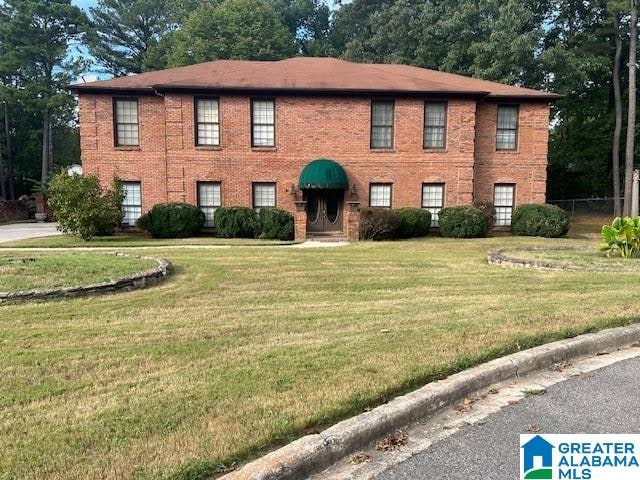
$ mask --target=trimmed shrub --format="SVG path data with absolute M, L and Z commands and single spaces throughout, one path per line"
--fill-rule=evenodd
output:
M 294 218 L 292 214 L 283 210 L 275 208 L 262 208 L 259 213 L 260 233 L 259 238 L 263 239 L 282 240 L 292 240 L 294 237 Z
M 397 238 L 403 238 L 422 237 L 428 234 L 431 222 L 431 215 L 428 210 L 417 208 L 403 208 L 395 210 L 400 219 L 400 224 L 397 230 Z
M 486 235 L 488 228 L 487 220 L 483 212 L 476 208 L 471 206 L 456 206 L 441 209 L 439 215 L 440 234 L 445 237 L 462 238 L 473 238 L 482 237 Z
M 380 208 L 362 208 L 360 211 L 360 238 L 364 240 L 388 240 L 396 238 L 397 231 L 401 222 L 400 217 L 396 211 L 390 209 Z
M 147 225 L 147 229 L 152 236 L 158 238 L 180 238 L 191 237 L 199 234 L 205 223 L 205 215 L 200 209 L 190 204 L 184 203 L 165 203 L 154 205 L 148 214 Z
M 244 207 L 221 207 L 216 209 L 215 218 L 215 222 L 216 232 L 219 237 L 230 238 L 255 238 L 259 232 L 259 223 L 257 214 L 252 208 Z
M 136 220 L 135 225 L 138 229 L 145 231 L 149 231 L 149 217 L 150 219 L 149 213 L 147 213 L 142 215 Z
M 555 238 L 566 235 L 570 226 L 570 220 L 568 214 L 563 210 L 555 205 L 543 204 L 530 204 L 518 206 L 513 213 L 512 220 L 511 230 L 514 235 L 529 236 L 535 236 Z
M 95 236 L 106 236 L 113 235 L 115 229 L 122 221 L 121 205 L 123 198 L 123 194 L 120 180 L 114 176 L 111 189 L 103 189 L 97 177 L 92 175 L 83 176 L 75 174 L 70 176 L 64 171 L 52 177 L 49 186 L 49 203 L 58 222 L 59 229 L 64 232 L 79 236 L 84 240 L 88 241 Z
M 485 216 L 487 223 L 488 229 L 490 229 L 494 226 L 495 214 L 495 208 L 494 204 L 490 201 L 482 200 L 473 200 L 472 206 L 476 208 L 482 212 Z

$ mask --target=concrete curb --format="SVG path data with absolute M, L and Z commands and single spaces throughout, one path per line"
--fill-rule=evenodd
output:
M 397 398 L 370 411 L 341 422 L 320 433 L 303 437 L 294 442 L 248 464 L 241 469 L 220 478 L 226 480 L 284 480 L 303 479 L 326 468 L 340 459 L 366 447 L 377 439 L 388 433 L 404 427 L 411 422 L 454 404 L 470 394 L 496 383 L 528 374 L 536 370 L 541 370 L 576 357 L 596 354 L 611 349 L 616 349 L 640 341 L 640 324 L 616 328 L 559 341 L 506 356 L 453 375 L 443 380 L 434 382 L 408 394 Z
M 170 263 L 166 260 L 160 257 L 155 258 L 123 253 L 106 253 L 105 255 L 119 256 L 152 260 L 156 262 L 156 267 L 143 272 L 101 283 L 89 285 L 57 288 L 53 289 L 24 291 L 20 292 L 0 292 L 0 306 L 6 304 L 49 299 L 61 297 L 74 297 L 97 294 L 102 294 L 120 291 L 129 291 L 144 288 L 160 281 L 168 275 L 170 271 Z

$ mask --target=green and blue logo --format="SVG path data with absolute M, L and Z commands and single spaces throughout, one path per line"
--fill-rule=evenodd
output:
M 536 435 L 521 446 L 521 455 L 522 473 L 521 478 L 526 480 L 535 479 L 553 480 L 553 455 L 554 445 L 540 435 Z

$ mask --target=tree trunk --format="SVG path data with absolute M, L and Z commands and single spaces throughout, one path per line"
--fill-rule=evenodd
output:
M 618 217 L 622 215 L 620 173 L 620 142 L 622 126 L 622 107 L 620 77 L 620 67 L 622 55 L 622 41 L 619 30 L 619 11 L 613 12 L 613 33 L 615 45 L 615 52 L 612 83 L 613 84 L 615 108 L 615 125 L 613 137 L 612 152 L 612 167 L 613 185 L 614 207 L 614 216 Z
M 628 101 L 629 105 L 628 114 L 626 146 L 625 157 L 625 184 L 624 215 L 631 215 L 634 161 L 635 139 L 636 109 L 636 83 L 637 61 L 637 40 L 638 30 L 637 26 L 638 18 L 638 0 L 630 0 L 630 34 L 629 57 L 629 88 Z
M 8 102 L 4 100 L 4 118 L 6 141 L 6 158 L 9 200 L 15 200 L 15 193 L 13 173 L 13 156 L 10 126 L 11 118 L 10 120 Z
M 5 165 L 3 161 L 2 146 L 0 142 L 0 199 L 5 200 L 7 199 L 5 171 Z
M 42 144 L 41 175 L 41 181 L 43 188 L 46 183 L 48 178 L 49 173 L 50 151 L 50 123 L 51 119 L 50 110 L 45 110 L 43 113 L 43 131 Z

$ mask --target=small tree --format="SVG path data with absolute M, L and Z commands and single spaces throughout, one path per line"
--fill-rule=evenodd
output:
M 89 241 L 95 236 L 107 236 L 112 235 L 115 229 L 120 223 L 122 219 L 121 205 L 124 197 L 120 179 L 114 175 L 111 189 L 103 189 L 97 177 L 90 175 L 85 176 L 75 175 L 69 176 L 63 171 L 53 177 L 49 185 L 49 201 L 54 213 L 58 220 L 59 229 L 64 232 L 79 236 L 85 241 Z

